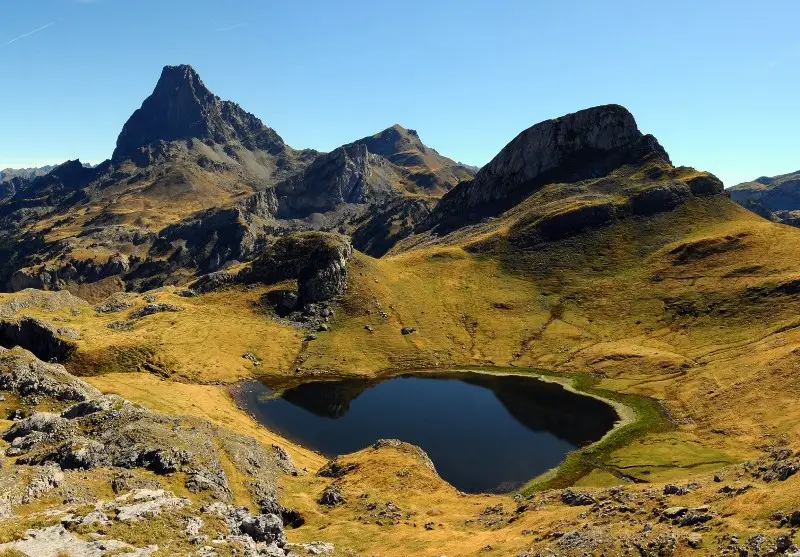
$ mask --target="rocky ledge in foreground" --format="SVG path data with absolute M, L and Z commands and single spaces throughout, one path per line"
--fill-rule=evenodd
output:
M 297 473 L 292 462 L 281 447 L 266 448 L 250 437 L 235 434 L 200 419 L 163 415 L 115 395 L 104 395 L 57 364 L 44 363 L 25 350 L 0 348 L 0 402 L 13 422 L 1 435 L 6 447 L 5 455 L 13 460 L 13 469 L 0 468 L 0 524 L 34 524 L 38 526 L 0 546 L 0 551 L 15 550 L 31 556 L 67 552 L 71 555 L 105 555 L 109 551 L 138 556 L 152 555 L 159 546 L 137 547 L 106 534 L 121 531 L 115 526 L 126 522 L 133 529 L 181 527 L 170 534 L 170 540 L 152 539 L 152 543 L 167 544 L 169 549 L 181 554 L 212 555 L 225 548 L 247 555 L 284 556 L 290 554 L 283 524 L 301 525 L 302 517 L 277 503 L 275 481 L 279 473 Z M 47 516 L 32 523 L 29 518 L 14 515 L 18 506 L 38 500 L 53 501 Z M 259 513 L 232 506 L 234 489 L 245 489 Z M 244 479 L 233 480 L 226 472 L 222 462 L 229 462 Z M 166 487 L 177 485 L 192 497 L 179 497 Z M 119 495 L 109 501 L 98 498 L 110 490 Z

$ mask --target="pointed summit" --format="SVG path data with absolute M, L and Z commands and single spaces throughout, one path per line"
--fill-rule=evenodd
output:
M 403 153 L 416 152 L 423 154 L 427 154 L 429 150 L 421 141 L 416 131 L 407 129 L 398 124 L 396 124 L 370 137 L 366 137 L 356 142 L 365 145 L 371 153 L 380 155 L 390 159 Z
M 189 65 L 165 66 L 153 92 L 133 114 L 124 126 L 118 138 L 112 160 L 122 160 L 135 157 L 143 148 L 161 141 L 176 141 L 193 139 L 221 144 L 237 141 L 249 149 L 259 149 L 274 153 L 284 149 L 285 145 L 280 137 L 257 118 L 230 101 L 222 101 L 207 88 L 195 70 Z
M 420 191 L 435 195 L 441 195 L 460 181 L 471 179 L 474 173 L 471 169 L 439 154 L 436 150 L 426 146 L 421 140 L 416 130 L 405 128 L 398 123 L 376 134 L 361 139 L 349 145 L 364 145 L 370 153 L 384 157 L 397 166 Z

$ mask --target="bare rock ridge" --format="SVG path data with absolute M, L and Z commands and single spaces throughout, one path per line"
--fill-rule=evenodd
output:
M 365 137 L 349 145 L 364 145 L 371 154 L 382 156 L 388 160 L 406 180 L 406 188 L 413 193 L 424 193 L 440 196 L 461 181 L 471 179 L 475 172 L 473 168 L 456 162 L 439 154 L 436 150 L 425 145 L 421 140 L 416 130 L 405 128 L 398 123 L 374 135 Z
M 232 102 L 224 101 L 209 91 L 193 68 L 187 65 L 165 66 L 153 92 L 133 114 L 121 130 L 112 159 L 116 161 L 128 158 L 135 159 L 141 149 L 160 141 L 173 141 L 197 139 L 219 144 L 237 141 L 250 150 L 260 149 L 276 156 L 288 148 L 280 136 L 254 116 Z
M 399 181 L 399 177 L 385 160 L 370 153 L 365 145 L 353 144 L 337 149 L 316 159 L 302 172 L 277 185 L 275 189 L 278 197 L 278 216 L 284 218 L 303 218 L 313 213 L 325 213 L 336 209 L 343 204 L 370 204 L 381 205 L 400 194 L 392 185 L 392 181 Z
M 462 183 L 444 196 L 427 221 L 428 227 L 447 222 L 451 228 L 458 224 L 455 219 L 464 222 L 498 214 L 514 205 L 542 186 L 551 183 L 576 181 L 603 176 L 619 166 L 637 161 L 649 155 L 655 155 L 669 162 L 669 156 L 652 135 L 642 135 L 630 111 L 619 105 L 606 105 L 591 108 L 539 123 L 524 131 L 508 144 L 497 156 L 478 172 L 472 181 Z
M 800 226 L 800 171 L 773 177 L 762 176 L 751 182 L 747 182 L 736 185 L 727 190 L 732 199 L 744 207 L 770 220 L 794 226 Z

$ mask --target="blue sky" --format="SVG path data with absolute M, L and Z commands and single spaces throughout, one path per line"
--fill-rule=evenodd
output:
M 96 163 L 110 156 L 122 124 L 152 90 L 164 64 L 192 63 L 212 92 L 237 102 L 277 130 L 291 146 L 327 150 L 398 123 L 418 130 L 424 143 L 455 159 L 480 166 L 487 162 L 518 133 L 536 122 L 597 104 L 616 102 L 630 108 L 644 132 L 655 134 L 676 162 L 714 172 L 728 184 L 800 169 L 800 33 L 800 3 L 793 1 L 652 1 L 418 0 L 389 1 L 375 0 L 0 0 L 0 168 L 59 162 L 73 157 Z

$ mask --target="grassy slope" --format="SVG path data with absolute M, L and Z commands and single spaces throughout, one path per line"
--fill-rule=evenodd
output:
M 672 476 L 749 455 L 764 433 L 799 434 L 794 419 L 775 402 L 790 403 L 797 343 L 795 296 L 776 294 L 744 296 L 748 288 L 784 282 L 798 276 L 796 230 L 768 223 L 720 197 L 695 200 L 672 212 L 645 219 L 632 219 L 522 254 L 496 247 L 492 258 L 466 251 L 463 246 L 433 246 L 378 260 L 357 254 L 351 266 L 349 290 L 336 312 L 331 332 L 319 334 L 316 341 L 302 342 L 302 332 L 271 320 L 252 306 L 265 289 L 230 290 L 194 298 L 181 298 L 166 290 L 158 298 L 179 305 L 185 311 L 145 317 L 129 332 L 116 332 L 106 327 L 126 314 L 97 315 L 88 308 L 76 317 L 64 309 L 58 317 L 82 332 L 78 358 L 67 366 L 78 374 L 146 371 L 187 382 L 233 382 L 256 372 L 320 374 L 327 373 L 369 375 L 397 369 L 444 367 L 458 365 L 511 365 L 597 374 L 597 388 L 663 399 L 680 426 L 675 432 L 643 439 L 608 456 L 615 465 L 643 478 Z M 704 257 L 679 261 L 680 246 L 688 244 Z M 670 455 L 676 442 L 684 447 L 672 461 L 657 454 L 660 446 Z M 250 350 L 264 361 L 259 369 L 241 356 Z M 721 237 L 723 250 L 702 252 Z M 416 327 L 416 334 L 402 336 L 401 327 Z M 500 230 L 510 230 L 511 223 L 501 223 Z
M 800 230 L 768 223 L 721 197 L 692 200 L 675 211 L 645 219 L 629 219 L 603 229 L 549 244 L 546 249 L 515 252 L 512 235 L 519 212 L 448 245 L 433 245 L 379 260 L 357 254 L 352 264 L 348 292 L 337 308 L 330 333 L 320 333 L 318 341 L 303 343 L 299 331 L 275 322 L 252 307 L 264 289 L 226 291 L 195 298 L 180 298 L 167 290 L 158 294 L 159 300 L 179 304 L 185 311 L 147 317 L 131 332 L 112 332 L 106 325 L 122 315 L 95 315 L 88 306 L 79 316 L 65 309 L 54 313 L 33 307 L 21 311 L 58 319 L 80 330 L 79 359 L 69 364 L 74 371 L 114 373 L 92 379 L 98 386 L 163 409 L 208 417 L 229 427 L 259 432 L 217 387 L 188 385 L 185 381 L 231 382 L 258 372 L 315 374 L 336 373 L 371 375 L 394 369 L 480 365 L 531 367 L 593 374 L 589 388 L 616 393 L 646 395 L 662 401 L 677 425 L 666 432 L 652 428 L 606 447 L 596 456 L 601 466 L 571 476 L 576 462 L 569 460 L 561 475 L 588 486 L 619 484 L 619 472 L 655 483 L 692 478 L 707 482 L 709 472 L 756 454 L 759 448 L 783 437 L 795 444 L 800 436 L 793 395 L 799 387 L 795 371 L 800 350 L 798 303 L 791 286 L 800 276 Z M 313 500 L 327 482 L 310 475 L 284 480 L 284 497 L 308 517 L 308 526 L 291 534 L 294 539 L 329 539 L 362 550 L 397 556 L 411 548 L 457 555 L 477 553 L 484 544 L 501 539 L 509 549 L 525 546 L 521 529 L 538 527 L 579 514 L 577 510 L 551 506 L 498 533 L 475 532 L 463 526 L 464 517 L 498 501 L 511 505 L 510 498 L 479 496 L 465 498 L 403 456 L 368 450 L 352 456 L 363 467 L 345 482 L 346 491 L 354 500 L 361 491 L 417 511 L 423 524 L 429 508 L 440 509 L 442 529 L 429 533 L 409 525 L 389 530 L 373 525 L 359 525 L 356 506 L 323 512 Z M 762 487 L 728 505 L 741 531 L 766 528 L 770 511 L 796 502 L 781 487 Z M 166 383 L 144 374 L 119 373 L 143 369 L 142 361 L 161 363 L 166 375 L 185 383 Z M 290 447 L 293 456 L 313 471 L 322 459 L 298 447 Z M 265 361 L 257 371 L 240 356 L 251 350 Z M 473 250 L 475 239 L 491 243 L 492 257 Z M 412 468 L 411 480 L 399 480 L 397 473 Z M 416 327 L 416 334 L 400 335 L 403 326 Z

